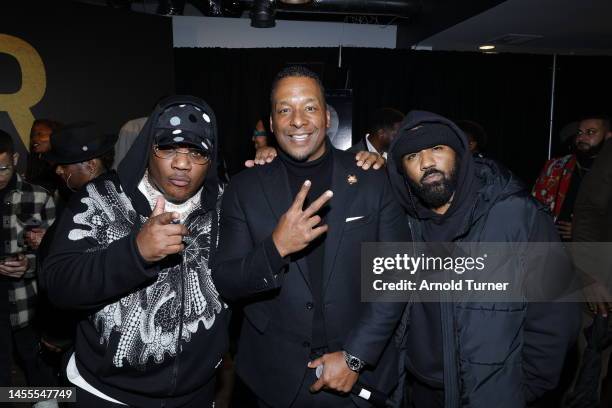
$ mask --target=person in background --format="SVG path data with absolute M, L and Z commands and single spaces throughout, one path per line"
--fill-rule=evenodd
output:
M 376 153 L 386 158 L 389 147 L 394 138 L 396 137 L 398 128 L 404 117 L 404 114 L 392 108 L 383 107 L 375 111 L 371 120 L 368 126 L 368 132 L 363 139 L 348 149 L 347 151 L 354 153 L 365 151 Z
M 464 132 L 468 139 L 468 147 L 471 153 L 476 157 L 484 158 L 483 152 L 485 151 L 488 140 L 487 134 L 482 126 L 478 123 L 474 121 L 468 120 L 459 120 L 455 122 L 458 127 Z
M 147 117 L 143 117 L 130 120 L 123 125 L 119 131 L 116 144 L 115 146 L 114 161 L 112 168 L 116 170 L 128 152 L 135 140 L 146 123 Z
M 38 119 L 33 122 L 30 134 L 30 140 L 29 155 L 26 168 L 25 179 L 30 183 L 43 187 L 53 195 L 64 192 L 60 189 L 61 181 L 53 171 L 53 164 L 44 158 L 44 154 L 50 150 L 51 146 L 50 139 L 53 132 L 58 130 L 62 125 L 58 122 L 47 119 Z
M 252 140 L 255 150 L 268 146 L 268 133 L 264 125 L 263 120 L 259 119 L 256 123 L 251 140 Z
M 573 145 L 574 151 L 567 155 L 551 159 L 546 162 L 532 189 L 532 194 L 536 199 L 549 208 L 553 216 L 560 236 L 563 241 L 572 241 L 572 224 L 575 202 L 582 180 L 590 170 L 593 163 L 604 143 L 612 134 L 609 117 L 595 115 L 586 117 L 580 121 Z
M 0 294 L 0 362 L 0 386 L 10 386 L 10 356 L 14 350 L 22 365 L 28 386 L 41 387 L 57 384 L 52 371 L 39 357 L 39 335 L 34 325 L 34 321 L 38 297 L 38 286 L 36 278 L 36 254 L 27 245 L 24 240 L 24 234 L 28 227 L 37 226 L 47 229 L 55 221 L 55 204 L 51 195 L 41 187 L 28 183 L 15 170 L 20 155 L 15 151 L 13 140 L 9 134 L 0 130 L 0 211 L 2 239 L 0 250 L 0 280 L 5 291 Z M 38 402 L 37 407 L 58 407 L 55 399 Z
M 116 135 L 103 135 L 92 132 L 92 123 L 68 124 L 52 134 L 51 141 L 51 150 L 46 153 L 45 158 L 56 164 L 55 172 L 65 184 L 68 190 L 74 193 L 99 176 L 111 170 L 114 157 L 114 146 L 116 139 Z M 39 320 L 42 332 L 41 341 L 46 351 L 52 352 L 46 355 L 59 374 L 61 355 L 69 349 L 73 343 L 77 317 L 74 313 L 56 308 L 48 301 L 48 293 L 41 287 L 40 295 Z M 47 256 L 54 239 L 57 224 L 53 224 L 42 236 L 34 231 L 28 235 L 27 240 L 32 248 L 37 249 L 39 271 Z
M 611 249 L 612 235 L 612 140 L 609 125 L 598 120 L 590 122 L 581 128 L 585 142 L 594 137 L 607 136 L 593 163 L 589 172 L 584 177 L 577 195 L 574 207 L 573 232 L 573 241 L 577 243 L 574 259 L 577 269 L 585 275 L 585 295 L 590 313 L 584 313 L 585 326 L 589 326 L 585 332 L 587 343 L 583 356 L 583 372 L 591 372 L 589 380 L 582 388 L 578 384 L 576 392 L 582 393 L 582 398 L 594 405 L 599 402 L 599 386 L 601 377 L 601 406 L 609 407 L 612 402 L 612 362 L 610 346 L 612 342 L 612 332 L 610 314 L 612 310 L 612 253 Z

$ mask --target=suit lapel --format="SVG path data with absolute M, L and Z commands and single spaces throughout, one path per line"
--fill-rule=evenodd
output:
M 325 248 L 323 276 L 323 294 L 333 274 L 338 248 L 342 238 L 347 213 L 357 191 L 357 185 L 349 183 L 349 176 L 355 177 L 355 167 L 352 157 L 338 154 L 336 150 L 332 148 L 333 160 L 332 189 L 334 194 L 329 203 L 330 209 L 327 218 L 328 231 L 325 241 Z
M 291 194 L 287 173 L 285 168 L 282 164 L 281 160 L 277 157 L 272 163 L 257 167 L 261 181 L 264 195 L 275 217 L 274 224 L 276 225 L 281 217 L 289 208 L 294 199 Z M 311 287 L 306 257 L 302 257 L 296 262 L 304 279 L 309 287 Z

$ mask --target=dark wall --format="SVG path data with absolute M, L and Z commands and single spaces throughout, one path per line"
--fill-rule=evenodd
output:
M 612 115 L 612 57 L 559 56 L 557 60 L 557 76 L 555 92 L 555 118 L 553 131 L 555 136 L 565 124 L 579 119 L 583 116 L 594 115 Z M 556 136 L 553 140 L 553 150 L 559 154 L 567 152 L 566 146 L 561 146 Z
M 23 115 L 16 119 L 6 112 L 15 109 L 16 102 L 10 103 L 3 102 L 4 94 L 18 92 L 24 85 L 38 91 L 44 86 L 42 99 L 32 106 L 23 107 L 26 113 L 31 112 L 33 118 L 49 118 L 65 122 L 92 120 L 96 122 L 100 132 L 117 132 L 122 124 L 130 119 L 148 114 L 155 102 L 162 95 L 174 92 L 174 82 L 171 19 L 64 1 L 37 2 L 31 1 L 5 2 L 0 6 L 0 34 L 10 35 L 0 42 L 0 128 L 16 134 L 21 120 L 21 135 L 25 142 L 24 122 L 31 124 Z M 37 52 L 42 60 L 46 81 L 23 84 L 22 73 L 15 57 L 5 52 L 15 38 L 23 40 Z
M 353 139 L 357 139 L 363 135 L 372 111 L 381 106 L 391 106 L 406 112 L 413 109 L 431 110 L 454 119 L 470 119 L 481 123 L 489 133 L 490 142 L 489 153 L 506 164 L 528 183 L 534 180 L 546 157 L 547 151 L 552 57 L 528 55 L 486 55 L 473 53 L 421 52 L 394 50 L 343 48 L 342 53 L 342 68 L 338 68 L 338 49 L 317 48 L 313 49 L 175 49 L 176 91 L 196 94 L 209 102 L 218 116 L 224 152 L 232 173 L 240 170 L 244 159 L 251 155 L 250 137 L 258 112 L 266 105 L 271 80 L 276 72 L 286 64 L 298 62 L 306 63 L 318 70 L 327 88 L 353 88 Z

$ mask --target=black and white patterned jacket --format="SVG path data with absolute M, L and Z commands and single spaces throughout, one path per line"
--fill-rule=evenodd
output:
M 44 262 L 42 277 L 51 301 L 60 307 L 85 310 L 88 318 L 79 321 L 75 343 L 76 363 L 80 374 L 87 382 L 103 393 L 130 405 L 139 406 L 159 406 L 160 401 L 173 401 L 166 406 L 180 406 L 183 400 L 188 400 L 214 376 L 215 370 L 227 348 L 227 323 L 230 315 L 227 306 L 220 298 L 212 282 L 209 264 L 217 246 L 219 207 L 208 209 L 197 206 L 187 217 L 184 223 L 191 233 L 185 237 L 185 249 L 179 254 L 170 256 L 159 262 L 148 263 L 140 256 L 135 241 L 137 233 L 148 217 L 135 209 L 134 200 L 142 199 L 127 196 L 115 172 L 109 172 L 92 181 L 72 197 L 58 222 L 51 250 Z M 217 199 L 222 198 L 219 190 Z

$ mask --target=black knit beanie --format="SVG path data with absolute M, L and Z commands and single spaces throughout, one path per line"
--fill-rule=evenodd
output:
M 462 156 L 464 152 L 464 148 L 459 137 L 449 126 L 439 123 L 424 123 L 413 128 L 405 130 L 399 135 L 397 140 L 393 149 L 393 158 L 400 168 L 404 155 L 414 153 L 439 145 L 446 145 L 452 148 L 456 152 L 458 156 Z

